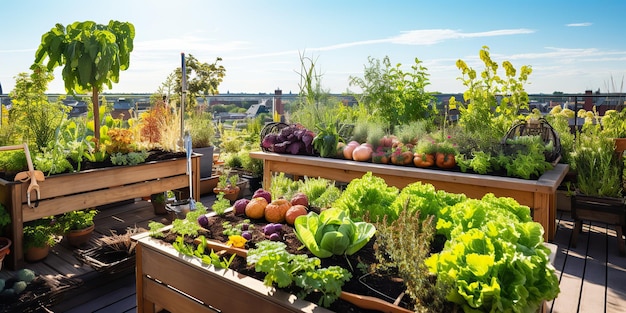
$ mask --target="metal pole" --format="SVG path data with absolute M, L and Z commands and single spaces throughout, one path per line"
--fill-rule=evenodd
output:
M 184 134 L 184 114 L 186 99 L 187 86 L 186 69 L 185 60 L 185 56 L 184 52 L 182 53 L 181 54 L 181 59 L 182 65 L 181 70 L 182 78 L 181 83 L 182 81 L 182 90 L 180 112 L 180 140 L 181 144 L 183 142 Z

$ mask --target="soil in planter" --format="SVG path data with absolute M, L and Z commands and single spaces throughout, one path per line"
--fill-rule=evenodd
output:
M 366 285 L 358 280 L 363 274 L 358 267 L 359 263 L 371 264 L 377 262 L 374 253 L 374 244 L 374 237 L 366 246 L 353 255 L 346 258 L 342 256 L 337 256 L 321 259 L 323 267 L 338 265 L 352 272 L 352 279 L 343 286 L 341 290 L 361 295 L 376 297 L 391 303 L 406 290 L 403 282 L 392 273 L 388 275 L 369 275 L 361 279 Z M 235 215 L 230 212 L 222 216 L 214 216 L 209 218 L 209 226 L 207 230 L 199 233 L 207 238 L 226 243 L 228 239 L 223 233 L 223 222 L 228 221 L 234 226 L 242 221 L 244 217 Z M 287 245 L 287 251 L 293 254 L 310 254 L 307 249 L 300 249 L 304 246 L 296 237 L 291 226 L 283 224 L 282 233 L 282 241 Z M 236 257 L 231 265 L 230 269 L 262 281 L 265 274 L 256 272 L 253 266 L 248 266 L 245 259 Z M 254 248 L 255 243 L 267 239 L 263 232 L 263 226 L 268 223 L 263 220 L 251 220 L 250 224 L 255 226 L 252 232 L 253 239 L 246 243 L 246 249 Z M 367 313 L 376 311 L 362 309 L 338 298 L 329 309 L 335 312 L 352 312 L 357 313 L 362 312 Z M 412 310 L 412 299 L 405 294 L 401 299 L 399 306 Z M 304 299 L 314 303 L 318 303 L 319 297 L 312 293 Z M 170 233 L 163 239 L 168 242 L 174 242 L 177 236 Z M 295 294 L 300 290 L 288 287 L 285 291 Z M 189 239 L 187 243 L 192 243 L 194 239 Z
M 160 150 L 152 150 L 148 152 L 148 155 L 144 163 L 155 161 L 165 160 L 177 158 L 186 158 L 186 152 L 172 152 Z M 84 161 L 81 165 L 81 170 L 85 170 L 102 168 L 116 166 L 108 159 L 102 162 L 94 162 Z M 69 160 L 73 167 L 77 169 L 77 164 L 71 160 Z

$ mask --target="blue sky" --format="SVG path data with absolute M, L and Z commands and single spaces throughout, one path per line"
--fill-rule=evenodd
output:
M 408 72 L 416 57 L 424 63 L 430 80 L 427 91 L 464 92 L 455 63 L 459 58 L 478 70 L 484 69 L 477 55 L 482 46 L 488 46 L 493 59 L 499 63 L 507 59 L 517 68 L 527 64 L 534 70 L 525 89 L 530 93 L 581 93 L 587 90 L 617 92 L 626 90 L 622 85 L 626 71 L 626 41 L 624 37 L 626 1 L 426 1 L 332 1 L 328 0 L 220 1 L 207 0 L 147 1 L 140 0 L 78 1 L 73 0 L 39 1 L 30 0 L 14 1 L 1 0 L 0 19 L 3 26 L 0 32 L 0 83 L 5 94 L 13 90 L 17 73 L 28 72 L 42 35 L 58 23 L 65 25 L 78 21 L 91 20 L 105 25 L 111 19 L 133 23 L 136 29 L 135 48 L 131 55 L 130 69 L 120 73 L 120 82 L 105 92 L 120 93 L 154 93 L 180 62 L 180 53 L 192 54 L 201 61 L 211 63 L 219 56 L 224 60 L 220 62 L 226 69 L 226 76 L 219 88 L 220 93 L 273 93 L 278 87 L 285 93 L 297 93 L 299 89 L 300 55 L 313 58 L 322 76 L 322 87 L 334 93 L 359 90 L 349 84 L 349 76 L 362 77 L 369 56 L 379 60 L 388 56 L 393 64 L 401 63 Z M 60 70 L 56 70 L 54 80 L 49 86 L 49 93 L 64 93 Z

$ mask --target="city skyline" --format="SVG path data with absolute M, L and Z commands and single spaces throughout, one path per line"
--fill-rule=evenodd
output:
M 299 92 L 300 56 L 312 58 L 321 74 L 321 86 L 332 93 L 359 92 L 357 88 L 349 85 L 349 76 L 363 77 L 363 69 L 369 65 L 368 57 L 381 60 L 387 55 L 392 64 L 401 63 L 403 71 L 409 71 L 417 57 L 425 68 L 431 82 L 425 89 L 445 93 L 459 93 L 466 89 L 458 79 L 461 74 L 454 64 L 460 58 L 479 72 L 484 66 L 477 56 L 482 46 L 488 46 L 493 60 L 499 63 L 508 59 L 517 70 L 524 65 L 532 66 L 533 71 L 525 88 L 528 93 L 582 93 L 586 90 L 621 93 L 626 72 L 626 44 L 621 40 L 621 30 L 626 28 L 626 23 L 620 15 L 626 8 L 626 3 L 619 1 L 598 1 L 593 4 L 567 1 L 542 1 L 509 2 L 483 1 L 476 3 L 458 1 L 424 2 L 333 1 L 298 2 L 281 0 L 271 1 L 231 1 L 227 3 L 216 1 L 109 1 L 106 6 L 90 7 L 74 0 L 43 2 L 28 0 L 3 3 L 3 23 L 8 31 L 0 32 L 0 82 L 6 95 L 14 88 L 15 76 L 22 72 L 28 72 L 42 35 L 58 23 L 66 26 L 76 21 L 92 20 L 104 25 L 111 19 L 133 23 L 137 32 L 129 69 L 120 73 L 120 81 L 105 93 L 154 93 L 180 63 L 180 52 L 195 56 L 199 61 L 211 63 L 220 56 L 227 73 L 219 89 L 219 93 L 270 93 L 279 88 L 285 94 Z M 54 80 L 49 86 L 48 93 L 64 93 L 61 71 L 57 69 Z

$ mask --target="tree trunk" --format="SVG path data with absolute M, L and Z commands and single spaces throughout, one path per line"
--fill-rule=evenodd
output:
M 99 145 L 100 137 L 100 127 L 99 106 L 98 91 L 96 87 L 93 87 L 92 92 L 93 113 L 94 119 L 94 136 L 96 140 L 96 147 L 100 146 Z

